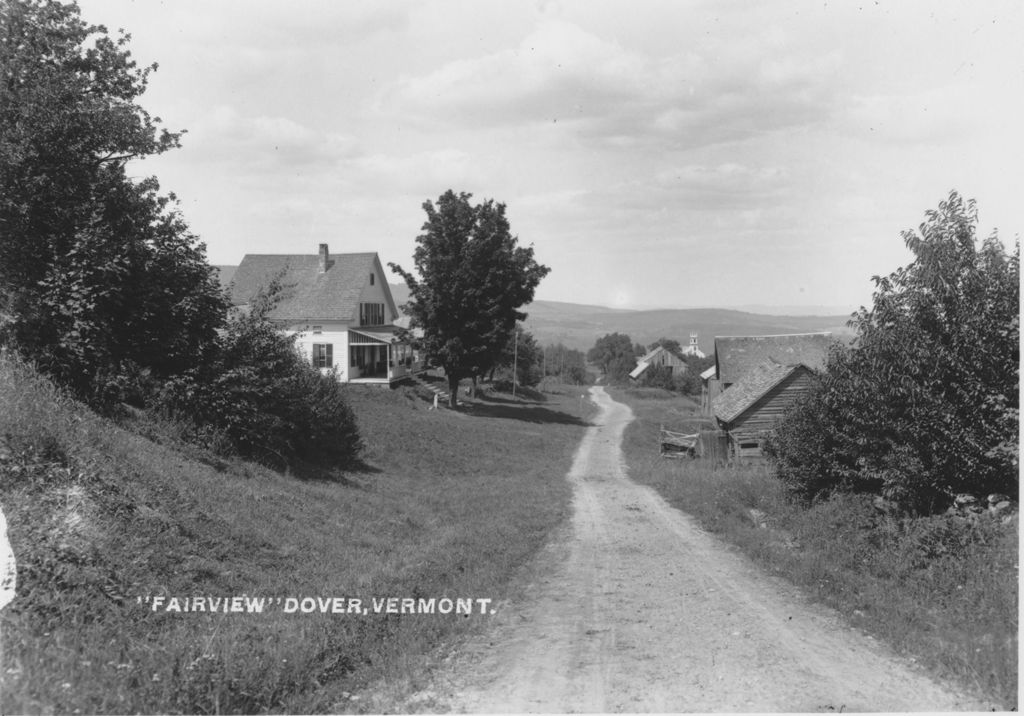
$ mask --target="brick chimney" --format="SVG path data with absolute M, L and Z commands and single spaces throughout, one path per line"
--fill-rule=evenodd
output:
M 325 273 L 328 268 L 328 257 L 329 255 L 328 244 L 322 242 L 319 246 L 319 252 L 318 273 Z

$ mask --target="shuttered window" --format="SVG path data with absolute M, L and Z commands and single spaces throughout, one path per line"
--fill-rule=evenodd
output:
M 385 324 L 384 315 L 384 303 L 360 303 L 360 325 L 366 326 L 381 325 Z
M 321 368 L 331 368 L 333 365 L 333 344 L 313 344 L 312 349 L 312 363 L 314 367 Z

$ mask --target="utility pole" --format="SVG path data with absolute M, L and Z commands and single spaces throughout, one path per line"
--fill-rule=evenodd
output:
M 512 396 L 514 400 L 516 395 L 517 373 L 517 358 L 518 336 L 518 323 L 516 323 L 514 335 L 514 353 L 513 372 L 512 381 L 513 385 Z

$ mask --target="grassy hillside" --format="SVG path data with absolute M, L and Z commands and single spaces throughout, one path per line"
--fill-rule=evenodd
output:
M 699 419 L 697 405 L 663 390 L 612 388 L 614 398 L 629 403 L 638 418 L 624 432 L 624 451 L 631 478 L 658 490 L 670 504 L 696 517 L 703 527 L 735 545 L 764 568 L 799 585 L 808 595 L 838 610 L 852 625 L 889 642 L 895 649 L 957 685 L 971 690 L 1001 710 L 1017 706 L 1018 558 L 1017 517 L 1006 523 L 983 514 L 976 522 L 946 515 L 900 519 L 879 514 L 866 496 L 847 496 L 816 503 L 809 508 L 789 502 L 784 486 L 763 467 L 716 469 L 701 461 L 668 460 L 658 456 L 658 426 L 686 430 Z
M 500 610 L 519 570 L 566 515 L 570 490 L 564 478 L 586 421 L 577 393 L 553 393 L 535 401 L 480 400 L 460 412 L 428 409 L 428 402 L 411 389 L 350 388 L 348 395 L 367 445 L 362 469 L 313 480 L 214 457 L 163 438 L 149 440 L 101 419 L 61 395 L 24 365 L 0 358 L 0 496 L 18 561 L 18 596 L 0 615 L 3 650 L 0 712 L 336 712 L 360 709 L 349 696 L 369 680 L 407 678 L 427 652 L 467 630 L 485 626 L 488 615 L 284 613 L 285 604 L 269 603 L 261 613 L 207 612 L 153 611 L 146 597 L 353 598 L 490 598 Z

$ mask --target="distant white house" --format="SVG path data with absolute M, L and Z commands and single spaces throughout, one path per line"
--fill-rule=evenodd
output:
M 284 288 L 281 299 L 267 316 L 287 332 L 299 335 L 296 344 L 311 363 L 326 373 L 333 369 L 342 382 L 389 384 L 423 368 L 411 348 L 397 337 L 397 323 L 401 317 L 393 298 L 377 253 L 329 254 L 328 244 L 320 244 L 318 253 L 307 255 L 247 254 L 230 277 L 230 294 L 233 307 L 245 308 L 259 290 L 277 277 Z M 227 278 L 222 267 L 222 281 Z
M 690 344 L 682 349 L 682 354 L 685 356 L 693 356 L 699 358 L 704 358 L 705 354 L 698 348 L 698 333 L 692 331 L 690 334 Z

